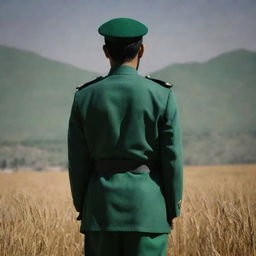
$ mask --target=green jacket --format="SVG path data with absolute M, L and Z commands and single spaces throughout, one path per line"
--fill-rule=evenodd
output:
M 81 232 L 92 231 L 132 231 L 162 233 L 170 233 L 171 220 L 180 215 L 180 205 L 182 197 L 183 173 L 183 162 L 181 136 L 179 124 L 179 115 L 173 90 L 165 87 L 151 80 L 139 75 L 134 68 L 127 66 L 120 66 L 111 70 L 107 76 L 92 83 L 77 91 L 75 95 L 69 122 L 68 139 L 69 174 L 72 196 L 76 210 L 81 213 Z M 157 163 L 150 173 L 137 173 L 132 171 L 117 173 L 94 171 L 94 160 L 101 159 L 131 159 Z

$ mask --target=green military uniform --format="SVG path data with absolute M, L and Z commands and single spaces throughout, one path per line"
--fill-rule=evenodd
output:
M 80 214 L 81 222 L 80 231 L 85 234 L 85 252 L 87 256 L 99 255 L 120 255 L 120 251 L 113 251 L 122 245 L 123 255 L 163 255 L 167 245 L 167 239 L 172 219 L 180 215 L 180 205 L 182 197 L 182 168 L 183 164 L 181 139 L 179 123 L 179 115 L 173 90 L 168 84 L 140 76 L 134 68 L 123 65 L 111 69 L 108 75 L 86 84 L 80 88 L 75 95 L 70 117 L 68 136 L 69 174 L 72 194 L 75 207 Z M 138 171 L 131 169 L 124 172 L 118 172 L 95 170 L 95 162 L 113 160 L 132 160 L 147 164 L 150 168 L 150 172 Z M 106 247 L 111 250 L 110 254 L 106 252 Z M 128 251 L 133 252 L 132 254 L 126 253 Z

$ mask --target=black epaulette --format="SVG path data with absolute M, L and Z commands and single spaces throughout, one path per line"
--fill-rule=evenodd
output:
M 147 76 L 144 77 L 155 82 L 167 88 L 169 88 L 173 87 L 173 84 L 163 81 L 158 79 L 152 78 L 151 77 L 147 75 Z
M 102 79 L 104 77 L 100 76 L 95 79 L 86 83 L 81 85 L 81 86 L 76 87 L 77 90 L 80 90 L 98 81 Z

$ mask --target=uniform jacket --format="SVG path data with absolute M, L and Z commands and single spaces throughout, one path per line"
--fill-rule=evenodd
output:
M 135 69 L 129 66 L 120 66 L 111 70 L 107 76 L 92 83 L 79 90 L 75 94 L 69 121 L 68 140 L 69 174 L 72 196 L 76 210 L 81 213 L 81 232 L 92 231 L 132 231 L 162 233 L 169 233 L 171 220 L 180 215 L 180 204 L 182 197 L 183 171 L 183 164 L 181 135 L 179 121 L 179 114 L 173 90 L 139 75 Z M 150 173 L 137 173 L 132 170 L 120 173 L 103 172 L 94 170 L 94 161 L 101 159 L 132 159 L 155 164 Z

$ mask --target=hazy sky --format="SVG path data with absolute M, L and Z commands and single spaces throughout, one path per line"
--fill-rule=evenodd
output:
M 7 45 L 36 52 L 43 56 L 69 63 L 82 68 L 106 74 L 109 68 L 102 51 L 103 38 L 97 32 L 98 27 L 110 18 L 127 17 L 138 19 L 149 27 L 149 34 L 143 39 L 146 46 L 144 58 L 141 62 L 141 73 L 149 73 L 172 63 L 194 61 L 204 61 L 223 52 L 241 48 L 256 50 L 256 0 L 122 0 L 0 0 L 0 45 Z

